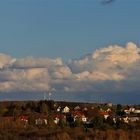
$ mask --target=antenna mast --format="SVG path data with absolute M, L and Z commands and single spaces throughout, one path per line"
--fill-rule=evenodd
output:
M 44 92 L 44 100 L 46 100 L 46 92 Z
M 50 91 L 49 94 L 49 100 L 51 100 L 52 93 Z

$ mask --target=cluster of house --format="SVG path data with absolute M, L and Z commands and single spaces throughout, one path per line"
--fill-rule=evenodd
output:
M 61 108 L 60 106 L 56 109 L 55 113 L 51 116 L 55 124 L 57 125 L 61 119 L 66 120 L 67 122 L 67 118 L 70 117 L 74 120 L 71 121 L 75 122 L 78 118 L 79 119 L 83 122 L 86 122 L 87 121 L 87 117 L 85 115 L 83 111 L 81 111 L 79 106 L 77 106 L 73 109 L 75 110 L 70 111 L 70 108 L 67 106 L 66 106 L 63 108 Z M 49 118 L 48 118 L 49 116 L 48 115 L 38 114 L 39 115 L 35 115 L 34 120 L 34 124 L 37 125 L 47 125 L 48 123 Z M 27 115 L 23 115 L 19 116 L 18 120 L 23 122 L 24 124 L 28 124 L 29 120 L 29 117 L 31 116 Z M 3 116 L 4 121 L 9 122 L 13 121 L 14 119 L 14 117 L 12 116 Z
M 136 109 L 135 107 L 129 107 L 131 108 L 124 109 L 124 112 L 127 114 L 132 114 L 130 113 L 136 114 L 140 114 L 140 109 Z
M 59 106 L 56 111 L 57 111 L 57 113 L 54 118 L 54 123 L 57 124 L 59 123 L 60 119 L 64 119 L 68 120 L 68 118 L 72 121 L 70 122 L 74 122 L 78 119 L 79 119 L 83 122 L 86 122 L 87 120 L 87 118 L 84 112 L 80 110 L 82 109 L 78 106 L 75 107 L 74 110 L 69 110 L 71 109 L 67 106 L 65 106 L 62 110 L 61 106 Z M 61 111 L 62 113 L 63 114 L 60 113 Z
M 124 122 L 124 123 L 128 123 L 140 121 L 140 109 L 136 109 L 135 107 L 130 107 L 126 109 L 122 109 L 122 112 L 124 112 L 124 115 L 120 116 L 119 116 L 116 114 L 112 115 L 114 123 L 116 123 L 117 118 L 118 119 Z M 101 115 L 106 119 L 111 115 L 109 114 L 113 111 L 109 108 L 106 110 L 102 110 L 101 108 L 100 115 Z
M 84 123 L 89 123 L 90 119 L 87 115 L 87 113 L 89 110 L 89 109 L 85 107 L 81 109 L 81 107 L 80 106 L 76 106 L 72 111 L 68 106 L 65 106 L 63 109 L 60 105 L 56 110 L 52 118 L 55 124 L 57 125 L 61 119 L 68 121 L 74 122 L 79 119 Z M 131 107 L 128 109 L 124 109 L 125 115 L 123 116 L 118 116 L 115 114 L 114 113 L 113 120 L 115 124 L 118 118 L 126 123 L 140 121 L 140 110 L 135 108 L 136 107 Z M 48 119 L 49 119 L 47 115 L 44 115 L 40 114 L 35 117 L 34 120 L 35 125 L 43 125 L 41 124 L 47 125 L 48 123 Z M 111 106 L 107 106 L 109 107 L 106 109 L 99 108 L 99 115 L 104 117 L 104 119 L 107 119 L 112 113 Z M 29 116 L 27 115 L 21 115 L 19 118 L 20 121 L 24 122 L 24 124 L 28 124 L 29 118 Z M 13 119 L 13 117 L 11 116 L 5 116 L 4 119 L 8 121 L 12 121 Z M 91 107 L 91 110 L 95 109 L 93 108 L 95 107 Z
M 140 109 L 136 109 L 135 107 L 131 107 L 127 109 L 124 109 L 124 111 L 126 115 L 124 122 L 129 123 L 129 122 L 133 122 L 140 121 Z

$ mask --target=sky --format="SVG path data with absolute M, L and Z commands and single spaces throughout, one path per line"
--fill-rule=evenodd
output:
M 140 92 L 139 85 L 140 83 L 138 69 L 139 71 L 139 61 L 140 27 L 139 29 L 140 21 L 139 15 L 140 11 L 140 0 L 115 0 L 109 3 L 102 3 L 102 0 L 0 0 L 0 69 L 0 83 L 1 101 L 5 98 L 10 99 L 25 99 L 42 98 L 44 93 L 52 90 L 54 98 L 58 99 L 88 101 L 97 101 L 101 100 L 106 101 L 133 103 L 139 103 Z M 119 52 L 116 54 L 116 50 Z

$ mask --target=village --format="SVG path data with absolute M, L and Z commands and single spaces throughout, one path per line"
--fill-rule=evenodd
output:
M 139 125 L 140 121 L 140 106 L 136 105 L 130 105 L 132 106 L 124 105 L 123 106 L 120 104 L 114 105 L 111 103 L 98 104 L 82 103 L 59 102 L 53 101 L 49 101 L 45 100 L 47 101 L 41 101 L 35 102 L 37 101 L 21 102 L 12 102 L 0 103 L 0 126 L 1 128 L 11 124 L 12 123 L 19 124 L 25 128 L 31 125 L 38 127 L 39 126 L 51 128 L 58 127 L 63 127 L 61 128 L 70 127 L 82 127 L 86 128 L 86 129 L 95 127 L 99 128 L 108 127 L 117 128 L 121 128 L 124 126 L 130 127 Z

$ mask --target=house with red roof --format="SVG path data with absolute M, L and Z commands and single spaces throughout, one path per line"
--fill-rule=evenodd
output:
M 53 118 L 54 118 L 54 123 L 57 124 L 59 123 L 60 119 L 66 119 L 66 116 L 63 114 L 55 114 Z
M 106 111 L 101 111 L 98 113 L 106 119 L 109 117 L 109 113 Z
M 85 114 L 81 111 L 76 110 L 78 111 L 74 111 L 73 110 L 72 115 L 74 119 L 74 121 L 77 121 L 75 120 L 79 118 L 83 121 L 81 122 L 86 122 L 87 120 L 87 116 L 86 118 Z
M 48 116 L 46 115 L 39 115 L 37 116 L 36 116 L 35 120 L 35 124 L 38 125 L 43 125 L 43 124 L 47 125 L 48 123 L 47 118 L 48 120 Z
M 28 122 L 28 120 L 29 116 L 27 115 L 22 115 L 18 118 L 22 121 Z

